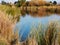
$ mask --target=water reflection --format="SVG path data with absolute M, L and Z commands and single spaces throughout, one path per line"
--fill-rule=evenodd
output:
M 49 16 L 41 17 L 34 17 L 30 15 L 26 14 L 23 18 L 23 16 L 20 17 L 20 21 L 16 24 L 16 28 L 14 28 L 19 30 L 19 37 L 20 35 L 23 42 L 27 37 L 30 31 L 32 26 L 34 25 L 32 24 L 36 24 L 33 26 L 38 26 L 40 22 L 41 23 L 44 25 L 47 25 L 43 27 L 47 28 L 46 27 L 50 21 L 60 21 L 60 16 L 56 14 L 53 14 Z
M 42 6 L 38 7 L 35 6 L 31 7 L 22 7 L 21 10 L 22 16 L 25 16 L 26 13 L 31 15 L 31 16 L 35 17 L 39 16 L 37 17 L 49 16 L 52 14 L 60 14 L 60 10 L 59 7 L 55 7 L 47 6 L 49 7 L 45 6 Z

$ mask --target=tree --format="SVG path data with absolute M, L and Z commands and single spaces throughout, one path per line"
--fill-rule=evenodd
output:
M 24 4 L 26 0 L 18 0 L 22 6 Z
M 1 4 L 4 4 L 2 5 L 6 4 L 6 2 L 2 0 Z
M 27 0 L 19 0 L 14 3 L 17 7 L 18 7 L 22 6 L 25 2 Z
M 52 3 L 55 5 L 58 3 L 55 1 Z
M 16 1 L 14 4 L 18 7 L 20 7 L 21 6 L 20 1 Z

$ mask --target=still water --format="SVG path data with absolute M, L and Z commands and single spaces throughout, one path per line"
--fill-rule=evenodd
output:
M 51 14 L 50 16 L 40 17 L 34 17 L 28 14 L 27 14 L 23 17 L 24 16 L 20 16 L 20 20 L 16 25 L 15 30 L 18 30 L 19 36 L 22 36 L 20 37 L 23 42 L 27 37 L 31 29 L 32 28 L 34 28 L 31 26 L 35 25 L 33 26 L 38 26 L 39 24 L 40 23 L 44 25 L 46 25 L 45 28 L 47 26 L 50 21 L 60 21 L 60 16 L 57 14 Z

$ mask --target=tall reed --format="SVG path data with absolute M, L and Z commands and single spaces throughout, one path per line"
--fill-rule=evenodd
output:
M 52 23 L 51 22 L 45 30 L 42 28 L 44 28 L 41 23 L 40 27 L 39 25 L 37 29 L 36 27 L 32 30 L 31 30 L 28 40 L 29 38 L 28 42 L 30 40 L 30 43 L 27 45 L 31 45 L 30 44 L 33 45 L 34 44 L 35 45 L 55 45 L 56 44 L 57 36 L 57 27 L 56 29 L 57 23 L 53 22 Z M 30 39 L 30 38 L 31 38 L 32 39 Z M 34 41 L 33 42 L 33 40 L 34 40 Z M 32 43 L 32 44 L 31 44 L 31 43 Z
M 18 43 L 18 35 L 16 35 L 16 33 L 14 34 L 14 27 L 16 22 L 13 22 L 12 18 L 11 17 L 9 17 L 9 15 L 5 15 L 5 13 L 0 11 L 0 43 L 3 43 L 1 42 L 1 39 L 4 41 L 5 39 L 6 43 L 8 43 L 9 45 L 16 45 L 16 44 L 18 45 L 17 43 Z M 2 38 L 3 38 L 3 39 Z M 5 42 L 4 42 L 5 43 Z

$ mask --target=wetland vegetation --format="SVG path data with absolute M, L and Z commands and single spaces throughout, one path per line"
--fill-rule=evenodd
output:
M 2 1 L 0 5 L 0 45 L 60 45 L 60 4 L 56 4 L 58 3 L 55 1 L 51 2 L 53 1 L 48 2 L 44 1 L 36 1 L 38 2 L 34 1 L 30 1 L 22 0 L 21 1 L 19 0 L 15 2 L 13 3 L 15 4 L 9 3 Z

